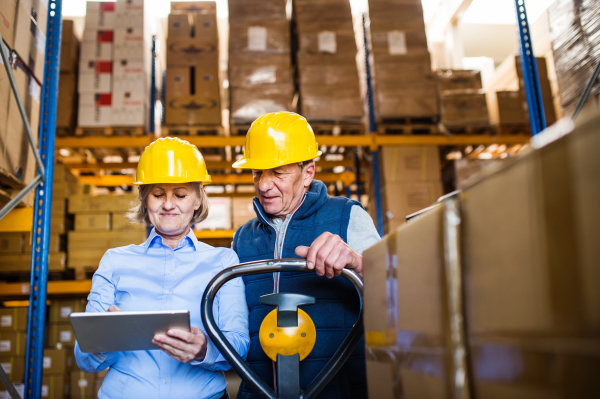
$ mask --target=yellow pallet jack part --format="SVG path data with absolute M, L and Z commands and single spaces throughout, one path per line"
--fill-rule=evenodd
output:
M 292 356 L 290 355 L 299 354 L 300 361 L 307 357 L 314 347 L 316 339 L 316 329 L 314 323 L 308 314 L 301 309 L 298 309 L 298 327 L 277 327 L 277 309 L 274 309 L 264 318 L 259 331 L 259 337 L 261 345 L 266 355 L 274 361 L 277 361 L 277 355 Z

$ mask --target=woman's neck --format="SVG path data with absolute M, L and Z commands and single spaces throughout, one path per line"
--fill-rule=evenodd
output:
M 176 249 L 180 242 L 182 238 L 184 238 L 189 233 L 190 227 L 186 228 L 183 232 L 175 234 L 172 235 L 161 232 L 157 229 L 156 230 L 157 234 L 162 237 L 163 241 L 163 243 L 173 249 Z

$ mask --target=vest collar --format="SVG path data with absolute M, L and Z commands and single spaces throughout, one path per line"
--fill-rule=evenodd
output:
M 294 219 L 299 220 L 306 219 L 315 213 L 324 205 L 328 198 L 327 186 L 319 180 L 313 180 L 310 187 L 309 191 L 304 194 L 302 205 L 294 212 Z M 253 202 L 255 212 L 259 221 L 266 225 L 270 225 L 268 216 L 262 207 L 257 197 L 254 197 Z

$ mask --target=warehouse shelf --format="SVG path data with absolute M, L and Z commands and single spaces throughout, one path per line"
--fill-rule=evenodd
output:
M 92 286 L 92 280 L 77 280 L 75 281 L 49 281 L 47 284 L 47 295 L 55 296 L 64 295 L 88 295 Z M 30 283 L 21 282 L 17 283 L 10 283 L 0 282 L 0 300 L 29 297 L 30 293 Z
M 195 235 L 199 240 L 208 239 L 232 239 L 235 232 L 235 230 L 204 230 L 200 231 L 194 231 Z
M 33 224 L 33 217 L 34 211 L 32 207 L 27 207 L 23 208 L 16 208 L 7 214 L 4 218 L 0 219 L 0 232 L 27 232 L 31 231 Z
M 110 187 L 129 186 L 133 185 L 134 175 L 104 175 L 102 176 L 80 176 L 79 179 L 84 184 L 89 184 L 101 187 Z M 221 185 L 253 184 L 253 176 L 249 173 L 244 174 L 211 175 L 212 184 Z M 353 172 L 344 172 L 340 173 L 318 173 L 317 178 L 327 184 L 341 181 L 346 185 L 350 185 L 355 181 L 356 177 Z
M 315 136 L 319 145 L 360 146 L 375 148 L 382 146 L 409 145 L 413 146 L 428 145 L 448 146 L 463 145 L 520 144 L 529 142 L 531 135 L 383 135 L 373 133 L 366 135 L 338 136 L 323 135 Z M 56 139 L 56 148 L 107 148 L 144 147 L 150 144 L 154 138 L 150 136 L 128 137 L 99 137 L 61 137 Z M 201 148 L 221 148 L 231 146 L 245 146 L 245 137 L 186 136 L 185 139 Z

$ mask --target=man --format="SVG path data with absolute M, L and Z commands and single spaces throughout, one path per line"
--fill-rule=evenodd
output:
M 316 273 L 279 273 L 256 275 L 244 277 L 249 314 L 249 324 L 251 340 L 247 363 L 265 382 L 274 386 L 276 368 L 260 347 L 258 334 L 262 320 L 274 308 L 260 304 L 260 296 L 280 292 L 296 293 L 313 296 L 317 299 L 314 305 L 302 307 L 313 320 L 317 329 L 317 341 L 311 354 L 299 364 L 301 388 L 305 389 L 320 372 L 331 358 L 357 319 L 360 306 L 358 295 L 351 283 L 338 276 L 346 266 L 362 274 L 362 251 L 380 239 L 372 220 L 359 203 L 346 198 L 328 196 L 327 186 L 315 179 L 315 166 L 313 159 L 321 155 L 312 130 L 306 119 L 296 113 L 280 112 L 264 115 L 253 122 L 247 134 L 243 158 L 233 164 L 234 168 L 252 169 L 256 194 L 254 208 L 257 216 L 239 228 L 234 235 L 233 247 L 242 262 L 279 258 L 306 258 L 309 269 L 315 269 Z M 367 398 L 364 350 L 364 340 L 362 340 L 341 370 L 321 393 L 320 398 Z M 237 398 L 259 398 L 244 381 Z

